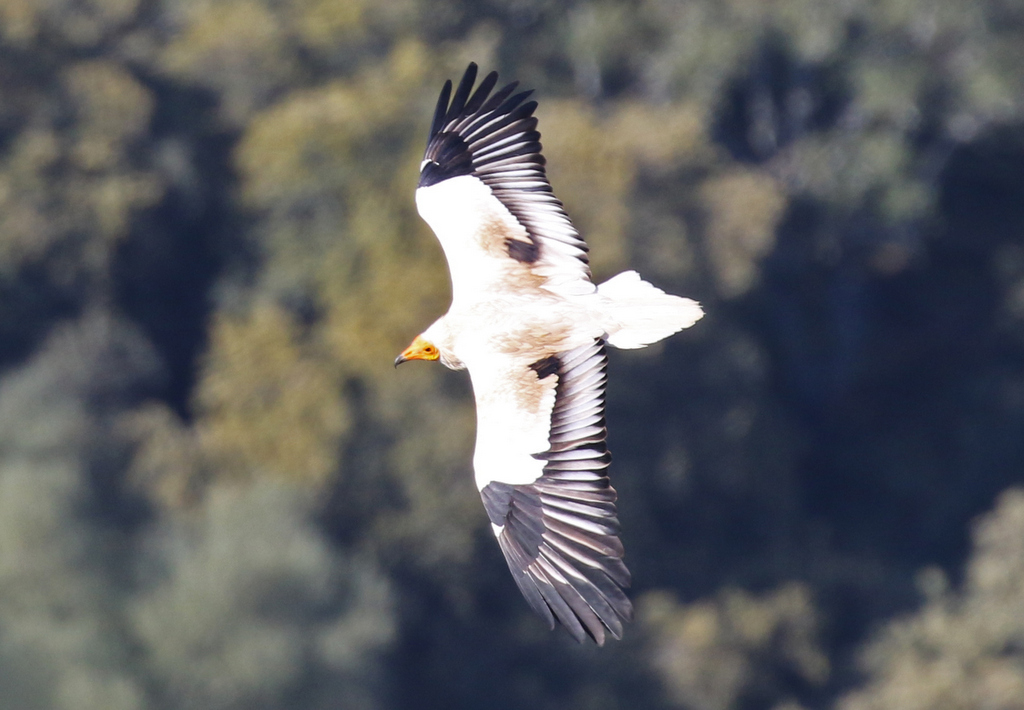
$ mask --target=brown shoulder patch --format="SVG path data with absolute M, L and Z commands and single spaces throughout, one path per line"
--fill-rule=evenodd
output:
M 547 279 L 534 273 L 530 267 L 540 258 L 540 248 L 531 238 L 525 228 L 508 212 L 509 222 L 497 215 L 492 215 L 483 221 L 477 234 L 480 246 L 487 255 L 507 261 L 507 280 L 512 287 L 527 290 L 536 290 L 542 288 Z
M 531 414 L 540 413 L 545 403 L 549 406 L 553 405 L 558 379 L 554 378 L 539 378 L 537 373 L 531 368 L 525 368 L 511 374 L 509 384 L 512 389 L 517 405 L 520 409 Z
M 513 332 L 503 334 L 495 337 L 495 347 L 499 352 L 521 358 L 536 361 L 542 361 L 552 353 L 556 353 L 566 349 L 566 341 L 570 338 L 573 324 L 569 323 L 526 323 L 520 328 Z
M 518 223 L 510 224 L 496 214 L 491 214 L 484 218 L 477 234 L 480 246 L 487 254 L 500 258 L 507 258 L 509 254 L 508 244 L 512 242 L 521 242 L 529 237 L 523 228 L 522 233 L 517 235 L 515 227 Z

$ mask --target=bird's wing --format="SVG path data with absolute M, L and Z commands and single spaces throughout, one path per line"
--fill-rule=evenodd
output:
M 512 83 L 492 94 L 498 75 L 492 71 L 473 92 L 478 67 L 471 63 L 452 98 L 452 83 L 447 81 L 438 101 L 415 195 L 419 212 L 438 237 L 447 257 L 453 286 L 453 300 L 476 299 L 481 292 L 512 289 L 544 289 L 562 295 L 592 292 L 586 245 L 570 221 L 560 201 L 554 196 L 545 171 L 533 101 L 525 101 L 531 92 L 513 93 L 518 83 Z
M 606 473 L 611 458 L 607 448 L 604 409 L 607 359 L 603 340 L 597 339 L 581 347 L 547 356 L 528 365 L 520 359 L 517 368 L 510 357 L 505 366 L 486 368 L 469 365 L 478 407 L 478 434 L 474 460 L 477 482 L 491 525 L 517 584 L 530 605 L 553 626 L 557 618 L 579 642 L 588 635 L 601 645 L 607 632 L 620 639 L 623 623 L 632 617 L 632 606 L 622 589 L 630 585 L 630 575 L 624 564 L 615 502 L 617 497 Z

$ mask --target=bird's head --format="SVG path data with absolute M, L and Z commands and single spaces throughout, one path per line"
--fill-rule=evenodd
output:
M 424 332 L 416 337 L 410 345 L 395 359 L 395 366 L 410 360 L 440 361 L 444 365 L 450 369 L 457 370 L 465 369 L 465 364 L 453 353 L 454 339 L 447 319 L 443 316 Z
M 440 359 L 440 350 L 435 344 L 428 340 L 422 335 L 418 335 L 412 342 L 395 360 L 395 367 L 405 362 L 412 360 L 419 360 L 434 361 Z

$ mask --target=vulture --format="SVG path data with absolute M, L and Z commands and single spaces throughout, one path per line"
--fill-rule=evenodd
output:
M 448 368 L 469 371 L 476 406 L 477 426 L 473 463 L 476 484 L 493 531 L 518 587 L 530 606 L 554 629 L 556 620 L 579 642 L 589 637 L 602 646 L 608 634 L 618 640 L 634 609 L 624 590 L 632 579 L 624 563 L 615 492 L 608 478 L 610 455 L 606 444 L 605 397 L 608 346 L 631 349 L 654 343 L 695 323 L 704 313 L 694 300 L 669 295 L 627 270 L 598 285 L 592 283 L 586 246 L 548 182 L 530 90 L 516 93 L 517 81 L 495 91 L 499 75 L 490 72 L 476 87 L 477 65 L 470 64 L 453 95 L 451 80 L 445 84 L 436 105 L 415 196 L 418 212 L 437 236 L 448 262 L 453 296 L 449 310 L 419 335 L 396 359 L 395 366 L 410 360 L 439 361 Z

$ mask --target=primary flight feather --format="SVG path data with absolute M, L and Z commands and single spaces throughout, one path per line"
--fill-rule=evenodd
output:
M 450 310 L 422 333 L 395 361 L 438 360 L 451 369 L 468 369 L 477 407 L 477 432 L 474 459 L 475 478 L 494 534 L 525 600 L 553 627 L 557 619 L 579 642 L 588 636 L 602 645 L 608 633 L 618 639 L 633 607 L 623 590 L 631 584 L 619 535 L 615 491 L 609 484 L 605 421 L 606 345 L 638 349 L 696 323 L 703 311 L 695 301 L 666 294 L 628 270 L 597 286 L 591 280 L 586 247 L 547 180 L 534 110 L 537 104 L 513 83 L 493 93 L 499 75 L 490 72 L 474 90 L 478 67 L 470 64 L 453 96 L 451 81 L 445 83 L 436 107 L 416 193 L 417 210 L 437 235 L 448 261 L 453 294 Z

